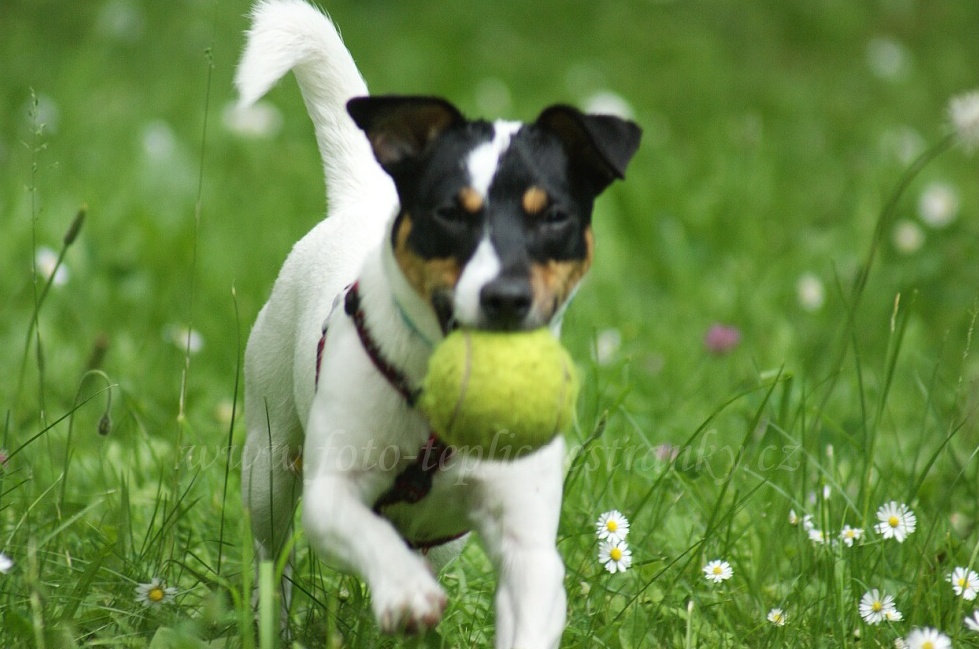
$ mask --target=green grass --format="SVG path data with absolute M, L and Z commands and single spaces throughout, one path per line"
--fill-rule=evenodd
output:
M 489 106 L 503 117 L 530 119 L 550 101 L 580 102 L 603 89 L 627 98 L 646 134 L 628 177 L 602 197 L 595 213 L 597 263 L 566 320 L 566 343 L 586 373 L 562 518 L 559 547 L 568 567 L 569 617 L 563 647 L 885 647 L 917 626 L 937 626 L 960 646 L 978 645 L 961 620 L 974 609 L 944 579 L 956 566 L 976 566 L 979 553 L 979 429 L 976 422 L 978 365 L 972 341 L 979 290 L 979 164 L 956 148 L 942 153 L 899 189 L 910 160 L 895 153 L 902 141 L 927 149 L 945 136 L 947 98 L 976 86 L 978 4 L 971 2 L 675 2 L 396 3 L 339 1 L 327 4 L 374 91 L 445 94 L 471 115 Z M 268 99 L 283 113 L 282 131 L 266 139 L 241 139 L 221 124 L 249 3 L 10 0 L 0 4 L 0 224 L 0 445 L 9 456 L 0 474 L 0 548 L 15 564 L 0 580 L 0 646 L 269 647 L 275 628 L 272 566 L 254 575 L 235 469 L 243 430 L 238 382 L 243 341 L 289 247 L 321 216 L 324 196 L 314 139 L 294 82 L 286 81 Z M 442 575 L 452 601 L 438 632 L 418 641 L 378 636 L 360 583 L 316 563 L 300 535 L 292 631 L 302 646 L 460 647 L 491 644 L 493 577 L 476 543 Z M 611 576 L 598 564 L 593 521 L 612 507 L 629 516 L 633 568 Z M 87 220 L 63 258 L 70 279 L 47 292 L 31 278 L 34 250 L 43 245 L 56 251 L 83 203 Z M 938 181 L 956 188 L 958 219 L 941 230 L 921 224 L 917 207 L 922 191 Z M 917 529 L 902 545 L 871 532 L 878 506 L 890 500 L 908 503 L 919 518 Z M 905 620 L 874 627 L 861 622 L 856 603 L 872 587 L 892 593 Z M 834 535 L 845 524 L 868 530 L 863 544 L 815 546 L 787 515 L 812 513 L 816 526 Z M 741 331 L 741 344 L 724 356 L 707 353 L 702 339 L 712 322 L 727 322 Z M 148 610 L 135 601 L 135 586 L 155 577 L 178 589 L 174 603 Z M 826 304 L 810 312 L 797 299 L 797 280 L 807 273 L 823 282 Z M 902 253 L 892 236 L 901 222 L 912 222 L 926 237 L 918 250 Z M 712 587 L 700 571 L 714 557 L 731 562 L 734 578 Z M 191 324 L 204 346 L 187 360 L 171 332 Z M 603 364 L 595 361 L 594 347 L 616 330 L 622 343 Z M 250 602 L 253 580 L 259 579 L 261 621 L 254 625 Z M 775 628 L 764 617 L 776 605 L 786 610 L 787 626 Z M 678 447 L 675 462 L 656 459 L 662 444 Z

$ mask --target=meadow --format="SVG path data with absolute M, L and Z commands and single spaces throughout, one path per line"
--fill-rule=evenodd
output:
M 559 540 L 570 600 L 563 647 L 910 647 L 977 646 L 979 569 L 979 355 L 974 347 L 979 301 L 979 155 L 955 137 L 948 102 L 979 87 L 979 4 L 973 1 L 657 0 L 396 3 L 379 0 L 325 2 L 374 92 L 445 95 L 468 114 L 529 120 L 553 101 L 630 113 L 644 128 L 644 140 L 625 181 L 612 187 L 595 207 L 596 264 L 565 319 L 565 342 L 585 377 L 569 462 Z M 250 602 L 255 576 L 236 469 L 243 435 L 241 373 L 244 340 L 289 248 L 322 216 L 325 194 L 312 130 L 293 79 L 285 80 L 252 114 L 234 114 L 232 78 L 250 3 L 236 0 L 6 0 L 0 4 L 0 495 L 0 647 L 270 647 L 280 645 L 274 611 L 276 563 L 262 566 L 257 627 Z M 322 568 L 299 535 L 289 647 L 491 647 L 493 577 L 476 542 L 441 575 L 451 602 L 438 631 L 408 639 L 378 635 L 360 582 Z M 600 560 L 596 520 L 613 509 L 628 519 L 629 565 L 612 574 Z

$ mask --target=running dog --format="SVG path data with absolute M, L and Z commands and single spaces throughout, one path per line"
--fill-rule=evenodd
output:
M 455 327 L 508 331 L 548 327 L 558 335 L 564 310 L 592 262 L 594 247 L 591 219 L 594 199 L 613 181 L 622 177 L 641 140 L 639 126 L 615 116 L 585 114 L 567 105 L 550 105 L 532 122 L 469 120 L 445 99 L 423 96 L 372 96 L 330 19 L 301 0 L 267 0 L 257 5 L 235 81 L 243 105 L 254 103 L 290 70 L 295 74 L 314 127 L 327 181 L 327 216 L 292 248 L 251 333 L 245 356 L 246 437 L 242 480 L 243 495 L 260 558 L 276 558 L 288 540 L 298 498 L 303 497 L 302 528 L 315 553 L 333 567 L 359 575 L 369 586 L 374 615 L 383 632 L 420 632 L 439 623 L 447 598 L 433 574 L 461 549 L 469 531 L 474 531 L 497 572 L 495 647 L 501 649 L 557 648 L 566 618 L 563 564 L 555 546 L 562 495 L 565 443 L 561 436 L 528 456 L 494 461 L 444 447 L 413 406 L 433 347 Z

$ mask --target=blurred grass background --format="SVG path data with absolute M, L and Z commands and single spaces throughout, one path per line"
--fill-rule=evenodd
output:
M 845 287 L 866 249 L 878 210 L 904 161 L 899 156 L 939 137 L 946 100 L 976 83 L 976 3 L 889 1 L 863 3 L 670 2 L 556 3 L 331 3 L 330 9 L 375 92 L 441 93 L 470 113 L 530 119 L 547 103 L 563 100 L 582 104 L 598 92 L 612 91 L 629 102 L 647 134 L 627 184 L 615 188 L 598 208 L 599 265 L 573 312 L 572 342 L 580 347 L 592 328 L 621 328 L 628 352 L 663 366 L 657 376 L 682 381 L 700 352 L 701 335 L 714 319 L 735 323 L 746 337 L 741 357 L 760 367 L 817 362 L 839 312 L 834 272 Z M 282 131 L 252 142 L 223 129 L 221 113 L 233 97 L 230 81 L 246 23 L 247 3 L 31 2 L 6 1 L 0 9 L 4 84 L 0 87 L 3 245 L 4 332 L 20 332 L 31 305 L 28 288 L 31 163 L 30 88 L 40 97 L 43 151 L 36 156 L 40 243 L 54 244 L 82 201 L 92 212 L 80 245 L 68 260 L 76 275 L 67 299 L 48 307 L 74 343 L 49 350 L 85 358 L 99 332 L 110 336 L 109 363 L 121 361 L 149 384 L 139 391 L 162 397 L 173 375 L 159 333 L 163 321 L 187 322 L 197 180 L 204 164 L 195 324 L 210 343 L 194 374 L 206 386 L 233 367 L 231 285 L 237 286 L 242 322 L 251 323 L 288 248 L 317 220 L 324 204 L 311 128 L 291 80 L 271 96 L 282 113 Z M 939 346 L 948 330 L 961 332 L 976 283 L 975 162 L 947 158 L 927 172 L 958 187 L 963 214 L 953 228 L 930 235 L 921 250 L 908 258 L 885 250 L 867 323 L 882 323 L 897 290 L 922 289 L 920 325 L 926 343 Z M 794 282 L 807 271 L 823 279 L 829 307 L 814 315 L 799 311 Z M 903 205 L 911 219 L 924 178 Z M 647 383 L 646 396 L 665 392 Z
M 565 321 L 567 345 L 586 368 L 589 380 L 575 439 L 584 439 L 604 410 L 610 411 L 604 444 L 680 445 L 731 396 L 756 387 L 762 372 L 781 369 L 795 377 L 782 407 L 806 412 L 806 397 L 833 383 L 824 417 L 799 443 L 813 453 L 831 443 L 858 453 L 865 447 L 868 402 L 890 395 L 880 426 L 895 436 L 879 465 L 924 457 L 937 448 L 949 422 L 975 409 L 979 363 L 965 352 L 979 284 L 979 163 L 954 150 L 927 167 L 898 204 L 897 221 L 884 234 L 863 301 L 848 327 L 852 284 L 872 242 L 878 215 L 909 160 L 947 132 L 946 101 L 979 83 L 979 3 L 972 1 L 686 1 L 398 2 L 337 0 L 326 4 L 373 91 L 443 94 L 469 114 L 530 120 L 547 104 L 563 100 L 584 106 L 610 93 L 626 104 L 646 133 L 627 178 L 598 201 L 596 266 Z M 223 469 L 215 460 L 225 442 L 240 346 L 290 246 L 321 217 L 325 201 L 311 125 L 291 78 L 269 95 L 273 123 L 258 136 L 241 135 L 225 119 L 249 2 L 3 0 L 0 4 L 0 330 L 2 446 L 15 449 L 41 429 L 33 351 L 19 392 L 24 345 L 34 303 L 30 269 L 36 244 L 56 249 L 80 204 L 90 210 L 81 236 L 66 254 L 67 283 L 52 290 L 40 315 L 48 422 L 70 409 L 83 372 L 105 351 L 99 365 L 120 386 L 110 441 L 93 434 L 101 411 L 93 405 L 78 412 L 74 457 L 84 467 L 106 461 L 114 444 L 126 449 L 125 463 L 148 447 L 160 464 L 142 476 L 119 471 L 150 494 L 133 516 L 150 522 L 157 479 L 182 444 L 210 450 L 214 464 L 195 478 L 205 510 L 188 518 L 207 527 L 217 507 L 240 516 L 236 495 L 221 501 Z M 19 455 L 28 485 L 2 493 L 0 542 L 23 543 L 22 507 L 57 480 L 65 454 L 63 425 Z M 645 492 L 649 476 L 621 477 L 613 468 L 569 500 L 566 535 L 603 507 L 619 506 Z M 936 182 L 951 188 L 957 199 L 954 221 L 939 229 L 921 222 L 918 199 Z M 186 430 L 176 423 L 184 355 L 172 332 L 191 324 L 203 340 L 187 375 Z M 716 444 L 738 445 L 761 395 L 742 411 L 718 413 Z M 715 321 L 737 327 L 741 344 L 723 356 L 706 351 L 703 336 Z M 886 374 L 895 298 L 900 293 L 905 327 L 892 388 Z M 69 497 L 83 504 L 90 490 L 115 489 L 114 478 L 81 469 Z M 975 515 L 977 481 L 966 478 L 945 505 Z M 813 277 L 826 293 L 820 306 L 799 302 L 798 282 Z M 963 465 L 979 440 L 973 419 L 956 441 Z M 941 473 L 929 481 L 936 497 L 948 486 Z M 799 498 L 814 484 L 808 477 L 795 484 Z M 851 359 L 837 366 L 838 354 L 850 347 Z M 91 554 L 82 534 L 76 552 Z

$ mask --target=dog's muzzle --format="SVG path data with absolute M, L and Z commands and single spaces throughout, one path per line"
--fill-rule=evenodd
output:
M 485 329 L 501 331 L 511 331 L 524 328 L 529 314 L 533 305 L 534 296 L 530 283 L 526 278 L 516 277 L 498 277 L 485 284 L 479 294 L 480 308 L 484 319 Z

